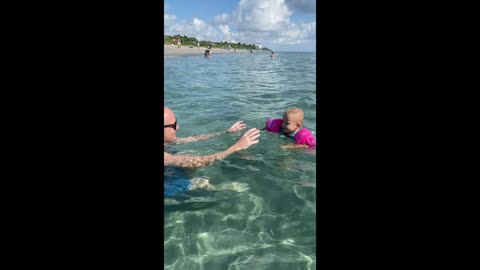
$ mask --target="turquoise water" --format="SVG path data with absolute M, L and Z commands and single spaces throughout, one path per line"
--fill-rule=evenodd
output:
M 209 180 L 218 190 L 192 193 L 191 198 L 181 201 L 165 201 L 164 224 L 164 269 L 215 270 L 260 269 L 316 269 L 316 150 L 282 150 L 278 146 L 294 142 L 278 134 L 262 131 L 259 143 L 245 150 L 238 152 L 215 164 L 204 168 L 181 170 L 190 178 L 204 178 Z M 175 112 L 180 128 L 177 132 L 178 138 L 226 130 L 236 121 L 244 120 L 248 127 L 243 131 L 188 144 L 167 146 L 166 152 L 196 155 L 202 155 L 225 150 L 235 142 L 243 132 L 253 127 L 262 128 L 269 117 L 281 118 L 287 107 L 295 106 L 305 110 L 305 126 L 315 134 L 319 145 L 320 140 L 316 131 L 316 53 L 285 53 L 279 52 L 275 60 L 271 60 L 268 53 L 245 53 L 214 55 L 208 60 L 202 56 L 164 57 L 164 103 Z M 166 168 L 164 174 L 175 173 L 171 168 Z M 312 185 L 296 185 L 295 182 L 307 182 Z

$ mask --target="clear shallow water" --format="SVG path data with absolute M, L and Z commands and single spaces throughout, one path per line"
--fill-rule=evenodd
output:
M 294 142 L 278 134 L 262 131 L 259 143 L 209 167 L 194 169 L 181 169 L 190 178 L 207 178 L 219 189 L 233 187 L 243 192 L 228 190 L 193 192 L 190 199 L 174 202 L 166 201 L 164 216 L 164 269 L 234 270 L 239 269 L 316 269 L 316 198 L 315 187 L 298 186 L 294 182 L 308 182 L 316 184 L 316 150 L 282 150 L 278 146 Z M 183 137 L 226 130 L 238 120 L 244 120 L 248 127 L 243 131 L 188 144 L 167 146 L 166 152 L 200 155 L 223 151 L 234 143 L 242 133 L 252 127 L 262 128 L 269 117 L 281 118 L 287 107 L 296 106 L 305 110 L 305 126 L 314 133 L 320 143 L 316 128 L 316 96 L 315 92 L 316 78 L 316 53 L 279 53 L 275 60 L 271 60 L 268 53 L 246 53 L 214 55 L 208 60 L 202 56 L 164 57 L 165 104 L 175 112 L 180 128 L 177 132 L 177 137 Z M 176 172 L 167 167 L 165 174 Z

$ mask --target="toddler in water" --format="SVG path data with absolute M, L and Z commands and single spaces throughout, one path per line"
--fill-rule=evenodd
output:
M 295 141 L 295 145 L 287 145 L 281 146 L 282 149 L 291 148 L 312 148 L 316 146 L 316 140 L 311 131 L 306 128 L 302 128 L 304 120 L 304 113 L 302 109 L 296 108 L 289 108 L 284 114 L 282 119 L 275 119 L 271 118 L 266 121 L 266 125 L 264 129 L 268 131 L 280 133 L 287 137 L 291 138 Z

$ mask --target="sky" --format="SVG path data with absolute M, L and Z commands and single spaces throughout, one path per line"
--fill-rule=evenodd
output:
M 238 42 L 249 44 L 255 44 L 260 41 L 263 46 L 275 51 L 302 52 L 316 52 L 316 1 L 312 0 L 164 0 L 164 35 L 184 35 L 197 38 L 199 40 Z

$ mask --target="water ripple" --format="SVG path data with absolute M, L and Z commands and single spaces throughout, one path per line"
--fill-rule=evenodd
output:
M 315 183 L 316 150 L 281 150 L 280 145 L 292 143 L 291 139 L 282 137 L 278 134 L 262 131 L 259 144 L 237 153 L 209 167 L 184 170 L 190 178 L 198 177 L 207 178 L 219 191 L 192 194 L 192 198 L 182 201 L 171 200 L 166 202 L 167 209 L 164 213 L 164 269 L 232 270 L 241 269 L 315 269 L 316 263 L 315 229 L 316 203 L 315 188 L 307 185 L 299 187 L 298 182 Z M 305 124 L 318 137 L 316 126 L 316 93 L 315 54 L 301 53 L 279 53 L 276 60 L 271 60 L 268 53 L 244 54 L 213 55 L 211 59 L 200 57 L 170 57 L 164 59 L 165 104 L 174 110 L 180 125 L 177 135 L 182 137 L 227 130 L 235 121 L 244 120 L 248 127 L 262 128 L 269 117 L 280 118 L 287 107 L 296 106 L 305 109 Z M 168 146 L 167 151 L 192 155 L 202 155 L 225 150 L 237 140 L 243 131 L 189 144 Z M 239 183 L 248 187 L 240 192 L 222 189 L 233 185 Z

